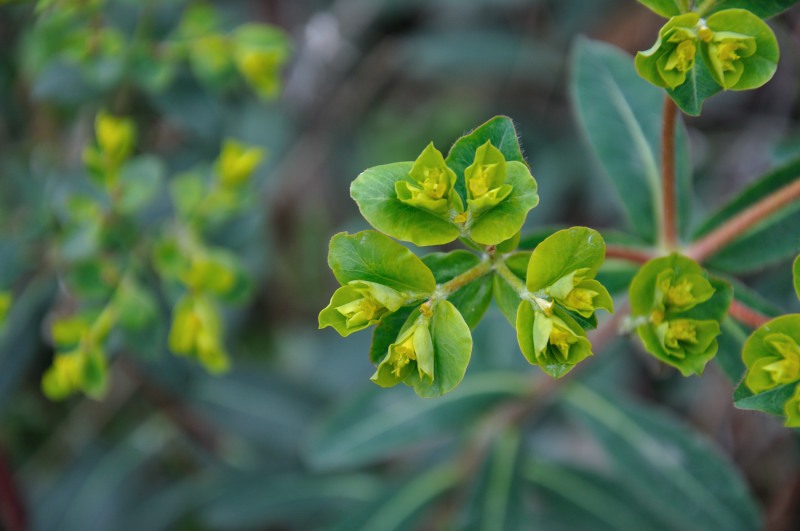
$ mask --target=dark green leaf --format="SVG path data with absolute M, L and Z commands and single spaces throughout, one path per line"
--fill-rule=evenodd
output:
M 632 505 L 645 507 L 658 514 L 669 529 L 716 530 L 761 530 L 762 523 L 757 507 L 748 492 L 747 486 L 732 464 L 720 456 L 711 444 L 695 435 L 687 428 L 657 409 L 637 404 L 630 398 L 611 398 L 600 395 L 584 386 L 575 385 L 568 390 L 565 397 L 569 413 L 581 422 L 596 438 L 611 459 L 618 474 L 630 487 Z
M 455 306 L 462 315 L 470 328 L 474 328 L 479 322 L 491 303 L 492 291 L 492 282 L 491 275 L 487 274 L 471 282 L 448 297 L 449 301 Z M 481 258 L 467 251 L 454 251 L 449 253 L 432 253 L 425 256 L 422 260 L 432 271 L 438 285 L 448 281 L 481 263 Z
M 734 405 L 739 409 L 759 411 L 783 417 L 785 404 L 792 396 L 798 384 L 794 383 L 782 385 L 761 393 L 754 394 L 748 389 L 744 383 L 741 383 L 734 392 Z
M 674 89 L 666 88 L 670 96 L 680 109 L 688 115 L 695 116 L 699 116 L 701 112 L 703 104 L 707 99 L 721 91 L 722 87 L 714 81 L 703 60 L 696 60 L 693 68 L 687 72 L 687 77 L 685 82 Z
M 390 389 L 371 388 L 343 404 L 328 418 L 312 438 L 307 458 L 314 467 L 324 469 L 358 466 L 379 461 L 410 450 L 414 445 L 459 430 L 497 403 L 525 395 L 531 388 L 531 376 L 517 373 L 482 373 L 472 375 L 456 390 L 437 400 L 420 400 L 401 387 Z
M 793 5 L 799 0 L 718 0 L 710 3 L 710 7 L 701 14 L 705 16 L 727 9 L 738 8 L 749 10 L 761 18 L 766 19 L 779 14 Z
M 386 356 L 389 346 L 396 340 L 401 329 L 413 311 L 418 311 L 418 306 L 411 306 L 402 308 L 396 312 L 385 316 L 376 327 L 373 333 L 369 356 L 370 360 L 373 364 L 377 364 Z
M 793 266 L 793 282 L 796 294 L 800 300 L 800 254 L 794 261 Z
M 642 239 L 651 243 L 655 242 L 661 213 L 660 141 L 662 124 L 663 92 L 640 77 L 635 71 L 632 58 L 617 48 L 597 41 L 579 39 L 572 50 L 571 83 L 571 96 L 579 121 L 592 149 L 604 170 L 615 186 L 626 213 L 630 227 Z M 685 130 L 679 126 L 676 130 L 676 168 L 680 234 L 686 234 L 689 218 L 690 193 L 688 145 Z
M 507 166 L 507 175 L 505 183 L 512 186 L 510 194 L 496 206 L 479 215 L 469 226 L 470 235 L 473 240 L 484 245 L 491 245 L 498 244 L 514 236 L 522 227 L 529 211 L 535 207 L 538 203 L 537 185 L 526 166 L 522 163 L 510 162 Z
M 663 17 L 668 18 L 681 14 L 681 10 L 677 0 L 637 0 L 642 4 Z

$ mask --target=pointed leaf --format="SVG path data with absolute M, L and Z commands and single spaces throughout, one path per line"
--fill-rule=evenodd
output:
M 668 18 L 678 15 L 681 13 L 677 0 L 637 0 L 641 3 L 657 14 L 663 17 Z
M 770 18 L 779 14 L 798 2 L 798 0 L 717 0 L 716 2 L 712 2 L 709 9 L 702 14 L 705 16 L 724 10 L 735 8 L 739 8 L 749 10 L 762 19 Z
M 700 116 L 705 100 L 721 91 L 722 87 L 714 80 L 705 64 L 703 60 L 696 60 L 692 69 L 687 72 L 686 81 L 682 84 L 674 89 L 667 88 L 666 91 L 681 110 L 688 115 L 693 116 Z
M 588 269 L 585 276 L 592 279 L 605 259 L 605 244 L 603 238 L 597 231 L 584 227 L 572 227 L 555 233 L 547 238 L 535 248 L 529 261 L 526 278 L 526 287 L 533 292 L 538 291 L 551 286 L 562 278 L 579 269 Z
M 794 261 L 793 266 L 793 282 L 796 294 L 800 300 L 800 255 L 798 255 Z

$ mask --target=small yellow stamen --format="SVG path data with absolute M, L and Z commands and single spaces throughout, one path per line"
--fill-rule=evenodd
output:
M 675 306 L 682 306 L 690 304 L 694 301 L 694 297 L 692 293 L 693 286 L 687 279 L 683 279 L 675 285 L 668 288 L 665 296 L 665 300 L 668 305 Z
M 713 37 L 713 31 L 705 25 L 698 29 L 697 34 L 703 42 L 710 42 Z
M 425 178 L 422 184 L 425 193 L 432 199 L 439 199 L 443 197 L 447 191 L 447 174 L 439 168 L 427 168 L 424 170 Z
M 670 322 L 664 340 L 666 346 L 673 349 L 679 349 L 679 342 L 694 344 L 698 343 L 696 327 L 687 319 L 680 319 Z
M 554 326 L 549 339 L 550 344 L 556 347 L 564 361 L 568 361 L 568 356 L 571 345 L 577 341 L 576 337 L 568 331 L 558 326 Z
M 401 370 L 413 360 L 416 360 L 416 354 L 413 345 L 413 334 L 400 344 L 394 347 L 394 352 L 397 357 L 392 363 L 393 367 L 392 374 L 399 378 L 401 375 Z
M 479 166 L 471 177 L 468 185 L 474 199 L 482 196 L 488 192 L 493 175 L 497 168 L 498 164 L 485 164 Z
M 575 288 L 570 291 L 565 299 L 567 305 L 578 310 L 585 310 L 589 311 L 594 309 L 593 302 L 594 297 L 595 297 L 599 294 L 595 291 L 583 288 Z

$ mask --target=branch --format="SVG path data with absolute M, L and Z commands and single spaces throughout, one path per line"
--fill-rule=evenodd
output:
M 736 300 L 733 300 L 729 308 L 729 316 L 743 324 L 748 326 L 753 329 L 758 328 L 767 322 L 771 320 L 771 318 L 751 308 Z
M 761 221 L 800 197 L 800 177 L 791 183 L 763 198 L 727 221 L 689 247 L 686 254 L 695 260 L 701 262 L 721 249 Z
M 656 257 L 656 254 L 650 250 L 632 247 L 613 245 L 608 245 L 606 248 L 606 259 L 617 259 L 639 264 L 643 264 Z
M 677 231 L 675 167 L 675 131 L 677 108 L 671 97 L 665 96 L 663 112 L 662 137 L 662 148 L 661 152 L 662 164 L 663 206 L 662 235 L 662 243 L 670 250 L 677 248 Z

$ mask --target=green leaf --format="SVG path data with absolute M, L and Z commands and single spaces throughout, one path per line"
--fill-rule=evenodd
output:
M 793 266 L 793 282 L 796 294 L 800 300 L 800 255 L 798 255 L 794 261 Z
M 460 138 L 454 143 L 447 156 L 446 163 L 456 174 L 458 178 L 456 188 L 461 197 L 465 199 L 467 195 L 464 178 L 466 168 L 474 162 L 476 150 L 488 141 L 501 152 L 507 162 L 515 161 L 526 164 L 521 152 L 517 133 L 512 120 L 506 116 L 496 116 Z
M 551 286 L 564 277 L 580 269 L 586 269 L 585 278 L 593 278 L 604 261 L 605 255 L 605 244 L 601 235 L 595 230 L 584 227 L 574 227 L 559 231 L 548 237 L 533 250 L 527 269 L 526 284 L 528 290 L 535 292 Z
M 120 324 L 125 327 L 134 330 L 139 330 L 155 319 L 158 314 L 158 307 L 157 302 L 151 292 L 135 281 L 126 278 L 117 289 L 114 298 L 114 305 L 118 314 Z
M 705 100 L 721 91 L 722 87 L 714 80 L 704 62 L 696 60 L 692 69 L 687 74 L 686 81 L 682 84 L 674 89 L 667 88 L 666 91 L 681 110 L 686 114 L 692 116 L 700 116 Z
M 487 274 L 469 283 L 449 296 L 448 299 L 462 315 L 470 328 L 474 328 L 478 324 L 491 303 L 492 291 L 492 282 L 491 275 Z M 476 255 L 467 251 L 458 250 L 447 253 L 431 253 L 422 258 L 423 262 L 431 269 L 438 284 L 442 284 L 480 264 L 482 260 Z
M 777 39 L 771 29 L 762 19 L 745 9 L 728 9 L 723 11 L 718 11 L 706 19 L 706 25 L 715 33 L 711 41 L 701 43 L 700 50 L 709 72 L 716 82 L 726 89 L 733 90 L 747 90 L 760 87 L 770 80 L 776 71 L 780 55 Z M 716 39 L 724 36 L 723 42 L 734 43 L 743 47 L 737 51 L 740 57 L 730 60 L 724 44 L 717 45 Z
M 143 155 L 127 161 L 120 171 L 120 185 L 121 193 L 117 205 L 118 210 L 124 214 L 132 214 L 142 209 L 155 198 L 164 179 L 166 168 L 161 160 L 153 156 Z
M 379 323 L 374 330 L 369 355 L 370 361 L 377 365 L 386 355 L 391 344 L 395 342 L 403 326 L 411 314 L 418 311 L 419 306 L 403 307 L 396 312 L 386 315 Z
M 181 174 L 175 177 L 170 181 L 169 185 L 172 198 L 178 212 L 183 218 L 190 218 L 202 203 L 207 193 L 207 184 L 205 179 L 199 174 L 190 172 Z
M 663 17 L 668 18 L 681 14 L 681 10 L 677 0 L 637 0 L 642 4 L 657 14 Z
M 619 477 L 631 488 L 631 505 L 644 507 L 658 514 L 668 529 L 719 530 L 756 530 L 762 527 L 761 516 L 748 491 L 747 485 L 732 464 L 722 457 L 712 445 L 660 410 L 638 404 L 631 397 L 615 398 L 603 396 L 584 386 L 574 385 L 565 391 L 564 396 L 569 415 L 586 427 L 603 447 Z
M 368 281 L 383 285 L 399 291 L 418 296 L 432 293 L 436 287 L 434 276 L 425 264 L 408 249 L 384 235 L 373 231 L 363 231 L 351 235 L 347 233 L 338 233 L 331 239 L 328 257 L 328 263 L 336 278 L 343 285 L 354 280 Z
M 800 202 L 795 202 L 772 215 L 728 244 L 706 261 L 707 267 L 729 273 L 742 273 L 757 270 L 774 263 L 796 255 L 800 252 L 800 243 L 795 228 L 800 225 Z M 800 173 L 800 159 L 795 159 L 785 165 L 773 170 L 747 187 L 730 202 L 700 225 L 694 235 L 695 239 L 706 235 L 755 203 L 783 187 L 793 182 Z
M 792 396 L 798 383 L 793 383 L 782 385 L 766 391 L 756 394 L 749 390 L 744 383 L 741 383 L 734 393 L 734 406 L 740 409 L 758 411 L 774 415 L 784 417 L 784 405 Z
M 453 223 L 427 211 L 411 206 L 399 200 L 395 187 L 395 183 L 406 180 L 413 165 L 411 161 L 372 167 L 360 174 L 353 182 L 350 189 L 351 196 L 357 204 L 362 215 L 374 228 L 392 237 L 422 246 L 438 245 L 448 243 L 459 237 L 460 233 L 459 228 Z
M 572 49 L 570 94 L 580 125 L 594 153 L 608 177 L 615 186 L 632 231 L 644 241 L 655 243 L 662 207 L 660 165 L 663 92 L 643 79 L 636 73 L 631 57 L 617 48 L 600 42 L 580 38 Z M 679 233 L 684 236 L 688 230 L 691 200 L 690 166 L 687 136 L 684 128 L 680 126 L 676 128 L 676 191 L 679 208 Z
M 798 0 L 717 0 L 711 3 L 709 8 L 702 13 L 705 16 L 724 10 L 735 8 L 739 8 L 748 10 L 763 19 L 769 18 L 777 15 L 797 3 Z
M 516 530 L 522 529 L 525 516 L 524 511 L 524 493 L 522 487 L 520 464 L 522 454 L 520 434 L 517 427 L 509 427 L 497 435 L 487 453 L 488 454 L 475 478 L 468 501 L 463 505 L 465 509 L 456 529 L 475 531 Z
M 543 312 L 534 309 L 530 301 L 526 300 L 520 303 L 516 319 L 517 340 L 524 357 L 530 364 L 539 366 L 541 370 L 553 378 L 561 378 L 573 369 L 577 363 L 592 355 L 591 346 L 582 327 L 564 311 L 554 311 L 554 315 L 547 315 Z M 561 344 L 566 340 L 568 344 L 565 353 L 561 348 Z
M 498 244 L 514 236 L 522 227 L 529 211 L 535 207 L 539 201 L 536 182 L 525 164 L 518 162 L 512 161 L 507 164 L 507 174 L 505 183 L 512 187 L 508 196 L 497 205 L 479 215 L 470 222 L 469 229 L 470 235 L 474 241 L 486 245 Z
M 493 296 L 499 308 L 512 327 L 516 327 L 516 322 L 517 310 L 522 300 L 512 286 L 507 283 L 503 278 L 498 275 L 493 275 L 493 285 L 492 290 Z M 520 282 L 524 281 L 524 278 L 520 277 Z
M 412 451 L 418 444 L 457 432 L 497 404 L 523 396 L 531 390 L 531 380 L 529 375 L 507 372 L 492 372 L 472 375 L 456 390 L 437 400 L 420 400 L 401 389 L 380 389 L 373 386 L 339 405 L 312 436 L 306 457 L 314 468 L 324 470 L 362 466 Z
M 434 369 L 433 379 L 421 378 L 418 371 L 413 371 L 405 381 L 414 388 L 419 396 L 427 398 L 440 396 L 454 389 L 462 380 L 466 371 L 472 351 L 472 338 L 469 326 L 453 304 L 446 300 L 442 300 L 435 304 L 431 321 L 430 330 L 433 343 Z
M 718 339 L 718 352 L 715 359 L 731 382 L 735 385 L 739 384 L 744 376 L 746 368 L 741 358 L 741 353 L 743 345 L 747 337 L 747 333 L 737 322 L 730 318 L 722 320 L 721 327 L 722 332 Z M 737 298 L 739 293 L 737 290 Z

